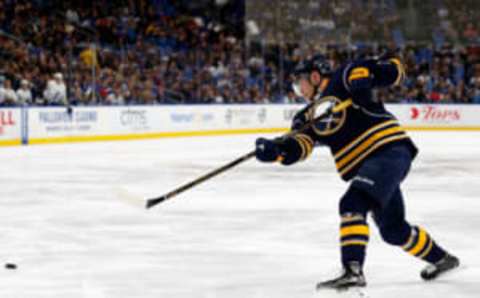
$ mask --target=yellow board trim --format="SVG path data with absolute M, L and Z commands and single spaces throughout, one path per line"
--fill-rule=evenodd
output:
M 0 147 L 3 146 L 18 146 L 22 144 L 21 140 L 19 139 L 16 139 L 12 140 L 0 140 Z
M 409 254 L 414 255 L 418 254 L 425 246 L 428 238 L 427 234 L 424 230 L 420 228 L 419 231 L 419 236 L 417 244 L 411 249 L 408 252 Z
M 121 141 L 143 139 L 169 138 L 182 137 L 207 136 L 217 136 L 235 134 L 273 133 L 284 132 L 288 130 L 284 128 L 266 128 L 262 129 L 239 129 L 223 130 L 201 131 L 168 132 L 156 133 L 145 133 L 137 134 L 115 135 L 89 136 L 71 136 L 47 138 L 34 138 L 29 140 L 29 144 L 46 144 L 59 143 L 82 142 L 111 141 Z
M 368 236 L 369 234 L 369 227 L 366 225 L 354 225 L 352 226 L 344 227 L 340 229 L 340 233 L 341 237 L 353 235 L 364 235 Z
M 215 136 L 241 134 L 272 133 L 282 133 L 287 132 L 291 129 L 285 128 L 267 128 L 265 129 L 248 129 L 226 130 L 204 131 L 182 132 L 171 132 L 159 133 L 139 134 L 117 135 L 93 136 L 89 136 L 41 138 L 34 138 L 29 140 L 29 144 L 51 144 L 60 143 L 83 142 L 119 141 L 165 138 L 185 137 L 204 136 Z M 412 131 L 480 131 L 480 126 L 466 126 L 456 127 L 434 126 L 424 127 L 426 126 L 402 126 L 405 130 Z M 0 140 L 0 147 L 7 146 L 18 146 L 22 144 L 21 140 Z M 346 147 L 341 150 L 347 149 Z M 351 145 L 350 143 L 347 147 Z
M 394 127 L 380 131 L 371 136 L 365 140 L 356 148 L 351 152 L 337 162 L 337 168 L 340 169 L 348 163 L 353 160 L 359 156 L 373 144 L 377 141 L 386 136 L 389 136 L 401 132 L 405 132 L 402 128 L 398 126 L 394 126 Z

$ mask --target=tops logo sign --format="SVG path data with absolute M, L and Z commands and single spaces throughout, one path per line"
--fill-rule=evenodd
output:
M 415 121 L 445 123 L 452 122 L 456 122 L 461 120 L 462 116 L 460 109 L 449 107 L 430 106 L 420 107 L 412 107 L 410 110 L 410 119 Z
M 13 116 L 13 112 L 11 111 L 0 111 L 0 135 L 4 134 L 5 127 L 10 126 L 15 126 L 16 124 L 16 123 Z

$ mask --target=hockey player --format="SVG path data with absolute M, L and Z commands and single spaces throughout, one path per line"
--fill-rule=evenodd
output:
M 303 132 L 290 137 L 273 139 L 258 138 L 256 142 L 256 158 L 263 162 L 278 162 L 284 165 L 290 165 L 307 158 L 316 144 L 328 146 L 334 158 L 337 169 L 343 180 L 351 182 L 339 205 L 341 258 L 344 271 L 340 276 L 317 284 L 317 289 L 329 288 L 338 289 L 367 286 L 362 269 L 370 233 L 366 215 L 371 212 L 382 237 L 385 242 L 400 247 L 406 252 L 429 263 L 420 276 L 427 281 L 460 265 L 458 258 L 448 253 L 436 243 L 427 231 L 420 226 L 412 225 L 406 220 L 404 204 L 400 185 L 407 175 L 412 161 L 417 153 L 417 148 L 393 115 L 386 110 L 382 102 L 377 102 L 372 94 L 372 89 L 400 84 L 405 76 L 404 69 L 399 59 L 394 57 L 355 61 L 332 71 L 328 62 L 323 56 L 319 55 L 298 64 L 296 69 L 294 89 L 312 102 L 296 114 L 293 120 L 292 129 L 297 129 L 313 119 L 316 107 L 326 101 L 329 105 L 334 106 L 351 99 L 353 104 L 345 110 L 333 113 Z

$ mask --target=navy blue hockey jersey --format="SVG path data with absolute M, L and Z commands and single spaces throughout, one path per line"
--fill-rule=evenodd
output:
M 402 81 L 404 74 L 403 67 L 398 59 L 391 59 L 386 61 L 366 60 L 355 61 L 340 68 L 332 74 L 321 95 L 320 101 L 324 100 L 338 104 L 352 98 L 354 104 L 347 109 L 333 114 L 295 138 L 299 144 L 300 152 L 300 159 L 304 159 L 312 152 L 314 143 L 319 143 L 329 147 L 339 173 L 344 180 L 349 180 L 355 175 L 358 168 L 363 161 L 370 156 L 379 152 L 388 145 L 402 143 L 410 148 L 413 157 L 417 154 L 417 149 L 396 118 L 386 110 L 383 103 L 375 100 L 372 93 L 373 89 L 398 84 Z M 299 113 L 306 113 L 308 119 L 313 119 L 313 109 L 308 107 Z M 369 78 L 366 84 L 357 84 L 356 80 L 362 80 Z

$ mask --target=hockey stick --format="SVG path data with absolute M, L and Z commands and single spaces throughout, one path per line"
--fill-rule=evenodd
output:
M 255 156 L 255 150 L 254 150 L 234 160 L 229 163 L 210 172 L 192 181 L 181 186 L 162 196 L 154 198 L 148 199 L 146 202 L 146 208 L 148 209 L 166 200 L 170 199 L 187 190 L 203 182 L 228 170 L 250 159 Z M 347 99 L 349 100 L 344 101 L 339 104 L 334 106 L 321 115 L 308 122 L 304 126 L 297 130 L 294 130 L 284 135 L 283 137 L 289 137 L 294 135 L 305 131 L 315 123 L 333 113 L 337 113 L 342 111 L 352 105 L 352 99 Z

